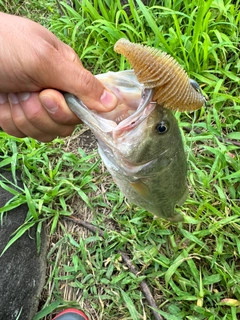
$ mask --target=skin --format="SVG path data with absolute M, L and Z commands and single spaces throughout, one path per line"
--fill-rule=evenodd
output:
M 31 137 L 43 142 L 48 142 L 59 136 L 65 137 L 71 134 L 75 127 L 80 121 L 67 106 L 61 91 L 69 92 L 75 95 L 80 99 L 91 109 L 102 112 L 112 111 L 117 106 L 117 98 L 98 80 L 87 70 L 83 66 L 76 53 L 67 45 L 62 42 L 49 31 L 40 25 L 28 19 L 6 14 L 0 12 L 0 127 L 9 134 L 18 137 Z

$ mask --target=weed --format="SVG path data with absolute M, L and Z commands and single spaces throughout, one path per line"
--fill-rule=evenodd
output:
M 36 19 L 35 11 L 39 9 L 48 20 L 47 26 L 61 39 L 77 51 L 85 67 L 95 73 L 102 73 L 108 70 L 115 71 L 130 68 L 126 60 L 113 51 L 114 42 L 123 36 L 131 41 L 153 46 L 169 53 L 183 66 L 190 76 L 198 81 L 208 99 L 207 106 L 193 113 L 175 113 L 182 131 L 189 167 L 188 175 L 190 196 L 180 209 L 188 222 L 175 225 L 152 217 L 142 209 L 127 203 L 93 153 L 89 153 L 80 148 L 74 153 L 68 150 L 63 140 L 58 139 L 48 144 L 42 144 L 30 139 L 17 139 L 2 133 L 0 141 L 1 155 L 0 166 L 9 166 L 14 178 L 18 167 L 22 170 L 24 189 L 14 189 L 5 181 L 1 180 L 1 186 L 13 193 L 13 198 L 0 212 L 5 213 L 24 202 L 28 204 L 29 211 L 25 224 L 14 234 L 13 242 L 34 223 L 38 223 L 40 232 L 44 221 L 49 221 L 53 241 L 48 254 L 49 274 L 44 304 L 35 319 L 42 319 L 59 308 L 77 306 L 86 310 L 93 319 L 151 319 L 151 313 L 139 288 L 139 283 L 143 278 L 148 282 L 162 316 L 166 319 L 182 319 L 237 320 L 239 316 L 240 249 L 239 232 L 240 167 L 239 162 L 240 112 L 239 5 L 239 1 L 224 0 L 172 1 L 151 1 L 148 7 L 139 0 L 130 0 L 123 6 L 120 0 L 81 1 L 59 2 L 59 12 L 54 1 L 40 2 L 32 2 L 19 13 Z M 73 213 L 91 221 L 105 232 L 104 240 L 78 227 L 64 222 L 60 219 Z M 139 270 L 139 277 L 132 275 L 122 264 L 118 250 L 122 250 L 128 253 Z M 4 11 L 11 11 L 13 4 L 0 2 Z

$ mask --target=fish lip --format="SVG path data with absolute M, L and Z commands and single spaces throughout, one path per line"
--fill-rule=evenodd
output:
M 124 84 L 129 83 L 133 87 L 138 88 L 140 93 L 141 91 L 142 97 L 138 103 L 138 106 L 130 116 L 123 120 L 118 123 L 117 124 L 115 120 L 111 120 L 104 116 L 104 114 L 107 115 L 116 109 L 109 112 L 98 112 L 94 109 L 90 109 L 78 98 L 72 94 L 64 92 L 64 97 L 69 107 L 72 111 L 74 113 L 94 131 L 98 130 L 105 133 L 110 133 L 114 130 L 118 130 L 118 128 L 124 127 L 126 123 L 133 122 L 135 118 L 137 118 L 148 105 L 151 101 L 153 96 L 153 89 L 146 88 L 141 84 L 139 83 L 133 70 L 124 70 L 126 71 L 112 72 L 108 72 L 104 74 L 100 74 L 96 75 L 97 80 L 98 79 L 108 88 L 107 84 L 105 84 L 104 79 L 107 75 L 112 76 L 114 81 L 118 76 L 120 79 L 120 88 L 121 86 L 121 81 L 124 81 Z M 88 117 L 85 115 L 88 114 Z M 111 88 L 108 89 L 111 90 Z
M 68 93 L 64 93 L 65 100 L 72 111 L 86 124 L 90 127 L 98 140 L 103 140 L 106 145 L 113 149 L 116 149 L 115 142 L 123 134 L 135 128 L 144 121 L 155 107 L 156 103 L 152 101 L 153 93 L 153 89 L 146 88 L 141 84 L 139 83 L 133 70 L 127 70 L 115 73 L 111 72 L 95 76 L 108 87 L 103 81 L 106 76 L 112 77 L 113 81 L 117 78 L 120 79 L 116 86 L 117 87 L 122 88 L 128 87 L 128 84 L 134 88 L 137 88 L 141 94 L 138 98 L 138 103 L 136 108 L 133 113 L 123 120 L 118 123 L 114 120 L 107 118 L 108 113 L 102 113 L 88 108 L 80 99 L 73 95 Z
M 129 131 L 140 124 L 151 112 L 155 107 L 156 103 L 152 101 L 153 91 L 152 89 L 146 89 L 144 88 L 143 92 L 143 96 L 139 104 L 141 107 L 137 109 L 134 113 L 122 121 L 114 128 L 113 129 L 113 137 L 114 137 L 118 136 L 127 131 Z

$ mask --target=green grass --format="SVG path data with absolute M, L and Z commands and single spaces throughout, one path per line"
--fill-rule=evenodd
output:
M 1 151 L 0 166 L 10 165 L 14 178 L 19 167 L 22 171 L 24 189 L 15 190 L 5 181 L 1 180 L 1 186 L 13 192 L 13 198 L 0 212 L 5 214 L 12 208 L 27 202 L 29 210 L 25 223 L 12 238 L 12 243 L 36 222 L 40 233 L 44 221 L 48 223 L 52 241 L 48 254 L 49 276 L 45 289 L 45 297 L 36 319 L 47 319 L 48 315 L 62 307 L 71 306 L 83 307 L 91 314 L 93 319 L 151 319 L 151 313 L 138 284 L 143 278 L 148 282 L 162 316 L 166 319 L 184 319 L 237 320 L 240 316 L 240 242 L 239 238 L 240 224 L 240 147 L 228 140 L 240 141 L 240 2 L 223 0 L 213 1 L 151 1 L 150 7 L 145 6 L 138 0 L 122 7 L 119 0 L 74 1 L 72 7 L 61 1 L 61 16 L 54 1 L 30 2 L 21 7 L 18 1 L 6 2 L 0 1 L 4 11 L 12 12 L 17 5 L 18 13 L 39 21 L 76 50 L 86 68 L 95 73 L 102 73 L 108 70 L 115 71 L 130 68 L 126 60 L 113 51 L 113 44 L 121 37 L 126 37 L 133 41 L 157 47 L 175 57 L 191 77 L 198 81 L 208 99 L 207 106 L 193 113 L 175 113 L 183 133 L 189 167 L 188 176 L 190 196 L 180 210 L 186 215 L 186 223 L 174 225 L 162 220 L 153 220 L 151 215 L 127 202 L 102 167 L 94 151 L 89 154 L 74 145 L 69 150 L 67 142 L 59 139 L 47 144 L 42 144 L 30 139 L 9 138 L 4 132 L 0 136 L 0 147 Z M 91 213 L 91 217 L 84 216 L 106 233 L 103 239 L 98 235 L 90 234 L 77 227 L 69 227 L 62 218 L 73 213 L 80 215 L 84 210 L 86 214 Z M 126 251 L 140 271 L 139 278 L 130 273 L 121 260 L 119 250 Z

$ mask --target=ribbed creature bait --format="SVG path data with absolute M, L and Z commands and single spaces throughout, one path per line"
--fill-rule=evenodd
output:
M 132 43 L 128 40 L 123 38 L 117 41 L 113 49 L 118 53 L 124 55 L 132 67 L 137 78 L 140 83 L 144 84 L 145 88 L 150 89 L 154 89 L 153 101 L 155 101 L 160 105 L 171 110 L 188 111 L 198 109 L 203 106 L 206 100 L 202 94 L 199 86 L 197 82 L 189 78 L 187 74 L 174 58 L 169 55 L 168 54 L 157 49 L 146 46 L 140 44 Z

